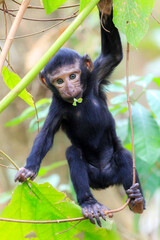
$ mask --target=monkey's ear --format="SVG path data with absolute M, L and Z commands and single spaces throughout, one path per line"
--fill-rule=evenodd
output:
M 93 64 L 91 59 L 86 53 L 83 57 L 83 60 L 87 68 L 91 73 L 93 69 Z
M 48 88 L 46 81 L 44 77 L 44 71 L 43 70 L 39 73 L 39 77 L 43 85 Z

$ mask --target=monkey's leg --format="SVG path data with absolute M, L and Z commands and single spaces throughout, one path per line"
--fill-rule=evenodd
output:
M 84 159 L 83 158 L 82 153 L 80 149 L 74 146 L 72 146 L 67 149 L 66 153 L 66 157 L 68 161 L 70 169 L 70 173 L 74 188 L 76 192 L 78 202 L 82 208 L 82 212 L 84 216 L 85 217 L 90 219 L 91 223 L 95 224 L 94 218 L 94 216 L 99 226 L 101 226 L 100 220 L 99 217 L 101 217 L 105 220 L 105 214 L 104 214 L 107 209 L 106 207 L 96 201 L 91 192 L 89 186 L 89 182 L 88 175 L 86 167 L 86 163 Z

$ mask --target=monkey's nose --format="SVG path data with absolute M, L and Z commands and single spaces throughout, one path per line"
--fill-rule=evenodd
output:
M 68 92 L 72 97 L 75 92 L 75 89 L 71 88 L 69 90 L 68 88 Z

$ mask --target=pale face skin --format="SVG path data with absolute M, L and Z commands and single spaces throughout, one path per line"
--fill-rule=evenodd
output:
M 75 63 L 67 66 L 64 66 L 61 68 L 56 69 L 56 71 L 53 71 L 52 74 L 48 74 L 48 76 L 51 82 L 51 84 L 53 84 L 59 92 L 61 96 L 65 101 L 70 102 L 72 103 L 74 98 L 78 98 L 77 99 L 81 98 L 83 93 L 83 89 L 80 82 L 81 71 L 79 65 L 79 63 Z

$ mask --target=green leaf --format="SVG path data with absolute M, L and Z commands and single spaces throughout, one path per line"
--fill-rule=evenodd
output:
M 144 77 L 139 79 L 140 80 L 136 82 L 136 84 L 144 88 L 148 88 L 147 87 L 152 81 L 154 77 L 152 74 L 150 74 Z
M 153 80 L 158 86 L 159 88 L 160 86 L 160 78 L 154 78 Z
M 160 90 L 147 90 L 146 95 L 148 102 L 149 105 L 151 109 L 158 119 L 160 119 Z
M 72 105 L 74 106 L 77 106 L 77 103 L 75 102 L 74 101 Z
M 120 119 L 122 120 L 117 120 L 116 123 L 116 130 L 117 134 L 121 141 L 124 141 L 126 139 L 128 132 L 128 119 Z
M 45 105 L 43 104 L 50 105 L 52 101 L 52 99 L 50 98 L 42 98 L 42 99 L 36 102 L 36 107 L 39 108 L 43 106 Z
M 43 124 L 44 124 L 46 117 L 49 111 L 49 106 L 46 107 L 42 109 L 42 110 L 38 112 L 39 128 L 42 128 Z M 34 131 L 38 130 L 37 116 L 35 116 L 30 122 L 29 126 L 29 130 L 30 132 L 34 132 Z
M 79 13 L 84 9 L 91 0 L 81 0 L 80 2 L 80 6 Z
M 20 77 L 14 73 L 10 72 L 7 68 L 8 67 L 3 67 L 2 74 L 4 81 L 9 88 L 12 89 L 21 81 Z M 22 99 L 29 105 L 34 108 L 34 104 L 33 99 L 31 94 L 25 90 L 23 90 L 18 96 Z
M 5 124 L 6 127 L 13 126 L 18 124 L 31 117 L 35 115 L 36 113 L 35 109 L 31 108 L 33 107 L 29 107 L 23 111 L 20 116 L 17 117 L 11 120 Z M 47 108 L 48 110 L 47 106 L 48 108 L 51 102 L 51 99 L 45 98 L 43 99 L 42 99 L 37 102 L 36 103 L 37 112 L 43 111 L 43 108 Z M 43 116 L 44 117 L 46 117 L 47 114 Z M 36 120 L 37 122 L 37 117 Z M 38 115 L 39 117 L 39 114 Z
M 57 0 L 59 1 L 55 0 L 42 0 L 44 8 L 45 8 L 46 12 L 46 14 L 50 14 L 58 8 L 64 3 L 68 0 Z
M 124 95 L 119 95 L 115 97 L 110 100 L 111 104 L 119 104 L 127 101 L 127 97 L 126 94 L 122 94 Z
M 158 168 L 157 166 L 156 168 L 156 163 L 152 164 L 149 164 L 143 161 L 137 156 L 136 157 L 136 167 L 140 176 L 141 181 L 144 193 L 147 193 L 148 198 L 149 197 L 149 193 L 151 198 L 155 192 L 160 185 L 160 172 Z M 158 164 L 159 166 L 159 163 Z
M 120 95 L 119 95 L 115 97 L 110 100 L 111 104 L 119 104 L 125 102 L 127 102 L 127 94 L 122 94 Z M 129 95 L 130 96 L 133 94 L 134 90 L 130 90 Z
M 132 107 L 133 128 L 134 137 L 135 153 L 144 161 L 148 162 L 150 164 L 154 164 L 152 163 L 156 162 L 160 155 L 160 150 L 159 145 L 160 147 L 160 130 L 156 122 L 150 113 L 141 105 L 137 103 Z
M 119 114 L 121 113 L 125 113 L 128 109 L 129 108 L 125 105 L 126 106 L 118 105 L 114 105 L 112 108 L 110 105 L 109 109 L 111 112 L 113 116 L 114 117 Z
M 7 127 L 16 125 L 29 118 L 35 115 L 35 109 L 34 109 L 30 107 L 30 108 L 25 109 L 20 116 L 17 117 L 7 122 L 5 125 Z
M 127 39 L 128 42 L 135 47 L 137 47 L 139 43 L 143 38 L 147 32 L 149 27 L 148 21 L 149 22 L 148 16 L 149 17 L 152 11 L 152 9 L 154 5 L 154 0 L 144 0 L 146 1 L 138 0 L 125 0 L 127 1 L 121 0 L 114 0 L 114 22 L 116 26 L 120 31 L 126 35 Z
M 114 83 L 109 85 L 110 86 L 105 86 L 105 84 L 103 88 L 105 92 L 109 92 L 107 91 L 112 92 L 119 92 L 120 94 L 120 92 L 124 93 L 125 91 L 124 86 L 123 86 L 118 82 L 115 81 Z
M 34 132 L 39 129 L 38 128 L 37 118 L 33 118 L 35 119 L 32 119 L 29 125 L 29 130 L 30 132 Z M 42 128 L 45 121 L 46 120 L 40 120 L 39 123 L 39 128 Z
M 37 184 L 31 181 L 27 181 L 15 189 L 10 203 L 4 210 L 1 217 L 15 219 L 40 220 L 50 220 L 67 219 L 74 218 L 82 216 L 81 209 L 80 207 L 67 198 L 65 194 L 57 191 L 48 183 L 42 184 Z M 98 228 L 94 225 L 89 222 L 89 220 L 81 221 L 76 227 L 74 222 L 70 222 L 47 224 L 32 224 L 5 222 L 0 222 L 0 239 L 7 240 L 17 239 L 20 240 L 24 240 L 32 234 L 38 239 L 49 240 L 62 240 L 67 239 L 71 240 L 80 233 L 83 232 L 93 237 L 92 239 L 103 239 L 107 240 L 114 239 L 119 239 L 117 232 L 115 230 L 109 231 L 103 228 Z M 55 235 L 72 227 L 75 226 L 69 231 L 67 231 L 62 234 Z
M 83 99 L 81 98 L 80 97 L 77 101 L 78 103 L 82 103 Z
M 116 80 L 115 79 L 114 84 L 120 84 L 121 86 L 126 87 L 126 77 L 122 78 L 124 79 Z M 129 77 L 129 83 L 136 81 L 137 81 L 142 78 L 139 76 L 132 75 L 130 76 Z
M 42 176 L 41 177 L 47 174 L 48 172 L 61 166 L 63 166 L 67 164 L 66 160 L 62 161 L 56 162 L 48 166 L 42 167 L 41 167 L 39 171 L 38 176 Z
M 74 98 L 74 101 L 72 105 L 75 106 L 77 106 L 77 100 L 78 99 Z
M 119 240 L 121 239 L 117 233 L 116 230 L 109 231 L 108 230 L 107 235 L 105 238 L 106 232 L 105 232 L 106 230 L 104 229 L 99 229 L 102 231 L 96 232 L 96 236 L 95 233 L 95 232 L 90 233 L 92 232 L 87 233 L 89 232 L 85 232 L 85 233 L 84 237 L 85 236 L 83 240 L 103 240 L 101 239 L 110 240 Z

